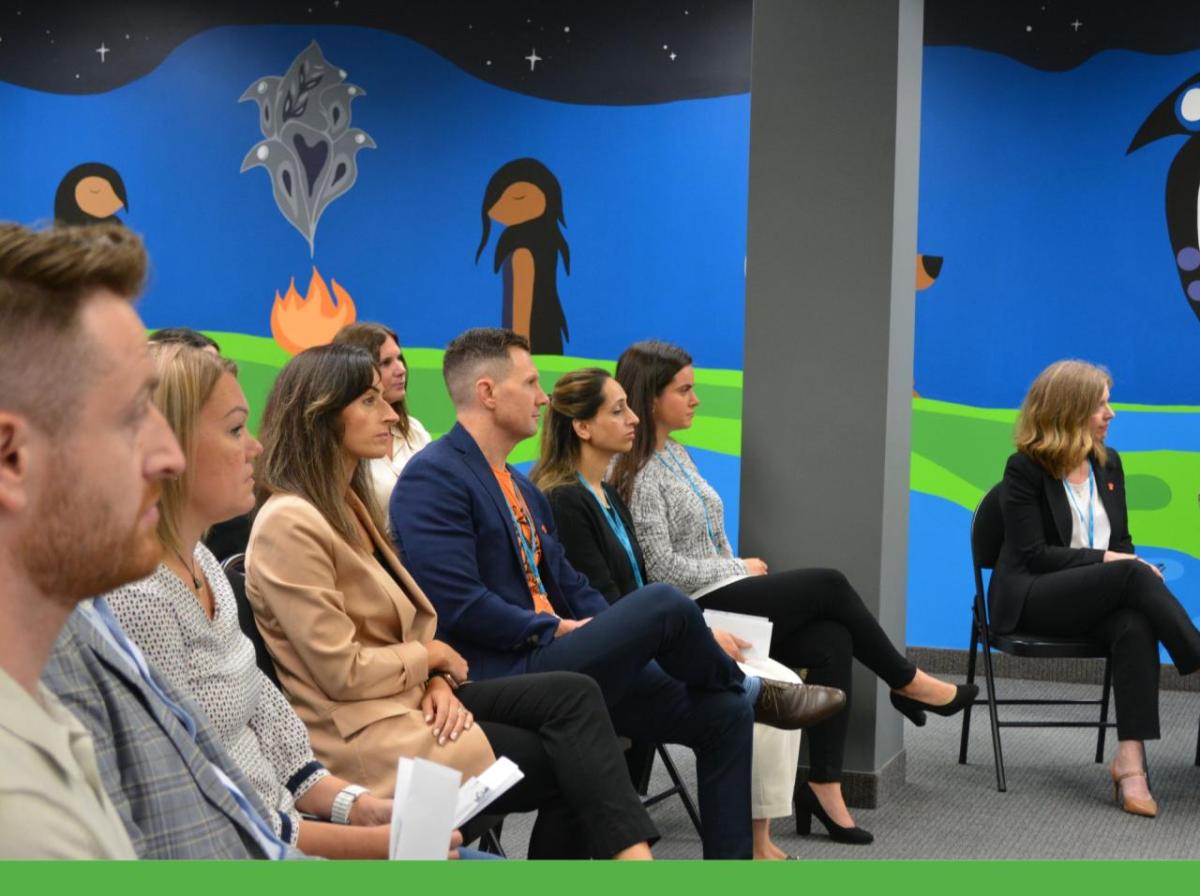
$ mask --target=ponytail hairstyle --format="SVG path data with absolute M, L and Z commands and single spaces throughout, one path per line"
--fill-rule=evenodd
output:
M 581 440 L 573 425 L 575 420 L 589 420 L 595 417 L 604 403 L 604 384 L 613 377 L 602 368 L 585 368 L 567 373 L 558 380 L 551 394 L 542 429 L 540 458 L 529 474 L 531 479 L 544 493 L 575 482 L 581 455 Z

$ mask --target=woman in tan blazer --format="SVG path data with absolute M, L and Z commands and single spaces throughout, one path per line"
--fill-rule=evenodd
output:
M 247 593 L 286 694 L 310 732 L 314 752 L 335 774 L 365 783 L 376 796 L 391 793 L 398 756 L 421 757 L 476 775 L 499 755 L 506 755 L 522 768 L 526 778 L 494 804 L 496 812 L 540 810 L 529 847 L 530 858 L 598 857 L 647 858 L 656 832 L 633 789 L 600 692 L 590 678 L 572 673 L 550 673 L 471 683 L 465 659 L 435 636 L 438 621 L 433 607 L 394 554 L 370 485 L 365 462 L 385 453 L 395 412 L 382 399 L 379 375 L 368 352 L 352 346 L 324 346 L 299 353 L 279 374 L 264 412 L 261 436 L 264 447 L 256 477 L 261 501 L 246 556 Z

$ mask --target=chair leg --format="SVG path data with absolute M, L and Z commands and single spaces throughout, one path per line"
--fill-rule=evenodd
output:
M 494 827 L 486 831 L 480 836 L 479 847 L 482 851 L 487 852 L 502 858 L 507 858 L 506 854 L 500 842 L 503 821 L 497 823 Z
M 690 819 L 698 834 L 702 836 L 702 831 L 700 817 L 695 805 L 675 765 L 669 755 L 664 745 L 659 744 L 656 749 L 673 784 L 677 788 L 679 796 Z
M 1200 768 L 1200 721 L 1198 721 L 1197 736 L 1197 740 L 1196 753 L 1194 765 Z
M 979 630 L 974 610 L 972 610 L 972 618 L 969 647 L 969 651 L 966 681 L 968 685 L 973 683 L 975 678 L 977 650 L 979 635 Z M 970 724 L 973 707 L 973 703 L 964 708 L 958 764 L 967 764 Z
M 983 658 L 986 683 L 987 687 L 988 703 L 995 763 L 997 786 L 999 792 L 1006 792 L 1006 780 L 997 710 L 993 667 L 991 654 L 990 641 L 985 632 L 981 647 Z
M 1111 660 L 1106 657 L 1101 703 L 1100 717 L 1095 758 L 1095 763 L 1101 763 L 1103 758 L 1107 727 L 1112 680 Z

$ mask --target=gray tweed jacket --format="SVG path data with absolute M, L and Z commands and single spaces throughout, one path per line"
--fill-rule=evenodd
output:
M 746 574 L 746 567 L 732 552 L 724 527 L 724 507 L 720 497 L 702 477 L 685 448 L 674 441 L 668 441 L 667 450 L 651 457 L 635 477 L 629 508 L 644 556 L 647 575 L 651 581 L 669 583 L 690 594 L 721 580 Z
M 123 821 L 138 856 L 145 859 L 257 859 L 266 858 L 233 799 L 210 765 L 214 762 L 237 785 L 262 815 L 266 816 L 252 786 L 222 748 L 202 710 L 160 678 L 159 684 L 170 698 L 180 703 L 195 720 L 198 731 L 194 739 L 176 717 L 127 665 L 77 609 L 65 625 L 41 679 L 91 732 L 102 782 Z

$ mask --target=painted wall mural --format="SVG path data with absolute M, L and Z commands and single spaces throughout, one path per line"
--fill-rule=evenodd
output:
M 1116 413 L 1107 441 L 1121 451 L 1127 476 L 1132 534 L 1142 556 L 1164 565 L 1167 581 L 1194 617 L 1200 615 L 1200 386 L 1194 367 L 1200 345 L 1200 239 L 1197 218 L 1200 161 L 1200 32 L 1191 3 L 1009 2 L 968 10 L 951 0 L 928 0 L 924 54 L 919 242 L 947 259 L 936 284 L 917 301 L 913 436 L 908 635 L 910 644 L 965 648 L 972 586 L 967 539 L 971 510 L 1002 473 L 1018 404 L 1037 371 L 1060 357 L 1082 357 L 1111 369 Z
M 564 371 L 589 363 L 611 364 L 627 344 L 652 335 L 685 344 L 697 359 L 705 403 L 689 441 L 723 494 L 736 532 L 740 429 L 749 119 L 750 0 L 699 0 L 676 4 L 527 2 L 428 4 L 293 3 L 246 0 L 150 5 L 47 0 L 23 10 L 0 8 L 0 112 L 13 139 L 0 142 L 0 217 L 22 221 L 119 219 L 145 237 L 154 267 L 140 310 L 148 326 L 187 325 L 212 333 L 237 362 L 255 412 L 286 358 L 356 320 L 382 320 L 400 332 L 410 364 L 410 404 L 434 434 L 448 429 L 454 418 L 440 378 L 441 348 L 469 326 L 509 324 L 531 335 L 547 387 Z M 518 459 L 532 460 L 533 442 L 520 447 Z

